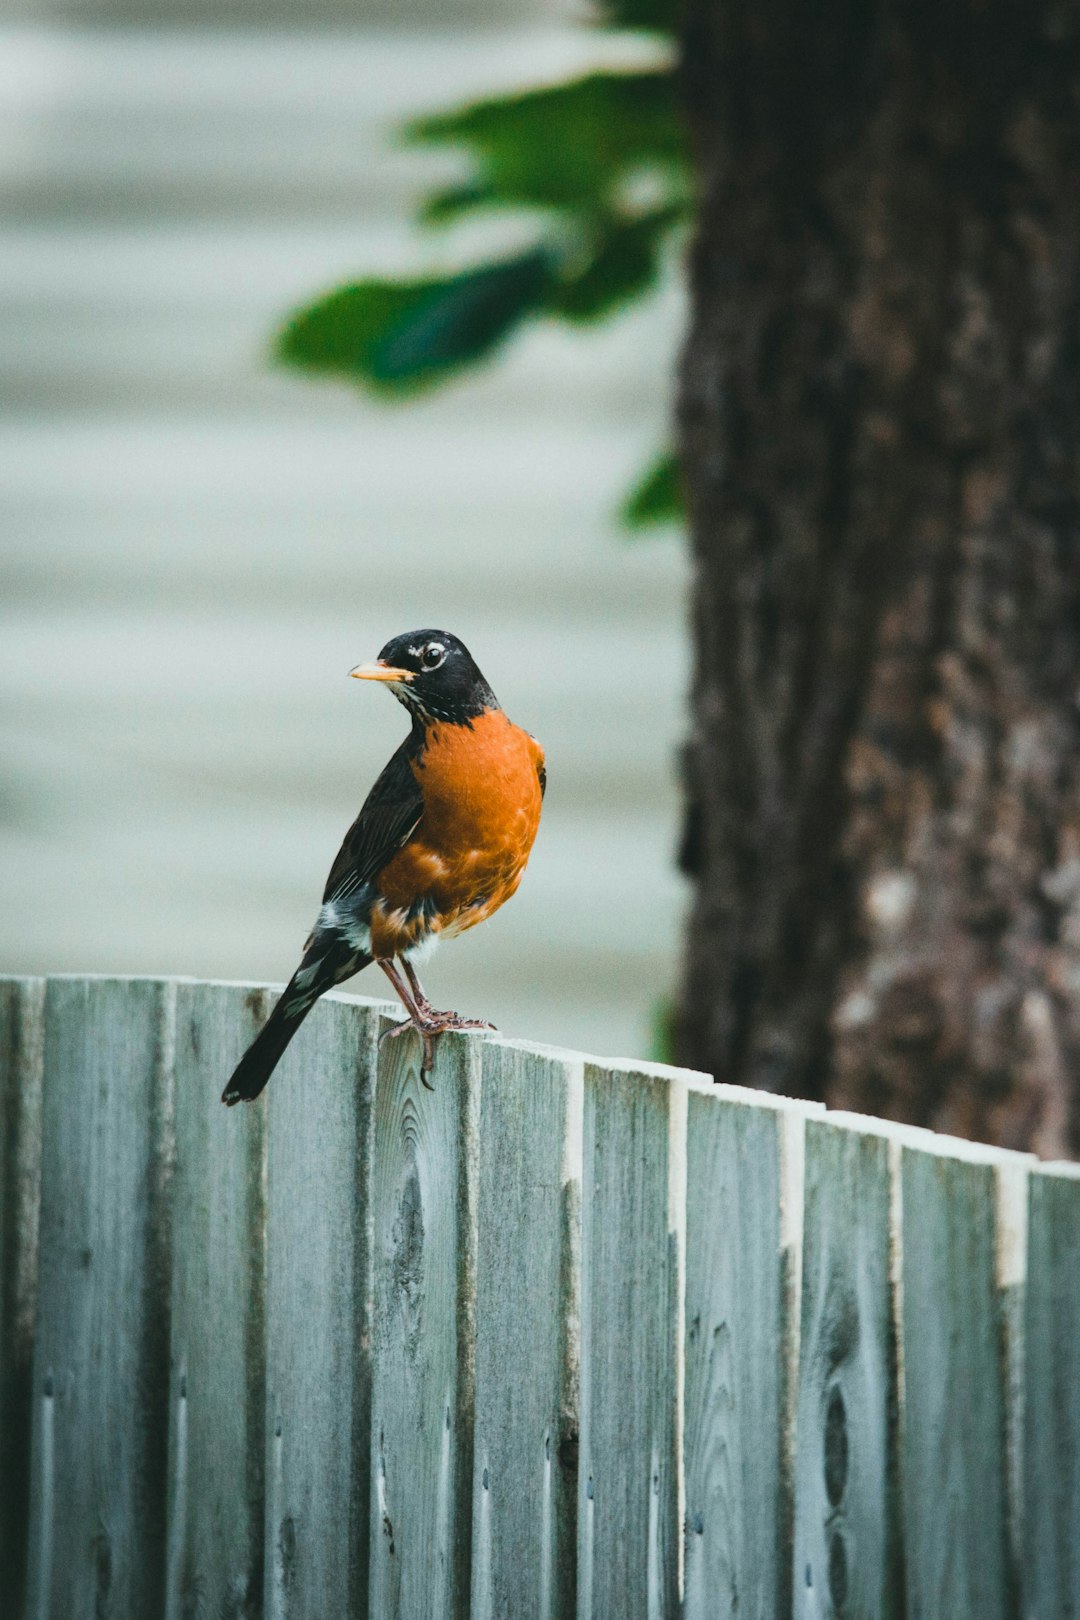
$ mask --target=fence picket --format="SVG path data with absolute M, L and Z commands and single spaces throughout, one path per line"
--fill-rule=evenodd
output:
M 1012 1460 L 1010 1456 L 1015 1349 L 1011 1342 L 1009 1289 L 1019 1284 L 999 1271 L 999 1225 L 1004 1166 L 1013 1175 L 1017 1158 L 919 1133 L 920 1143 L 901 1146 L 902 1318 L 903 1391 L 901 1409 L 901 1462 L 906 1596 L 910 1620 L 1011 1620 L 1019 1613 L 1011 1495 Z
M 371 1198 L 376 1060 L 380 1007 L 334 995 L 321 1000 L 287 1054 L 269 1092 L 266 1478 L 266 1620 L 361 1619 L 368 1611 L 369 1464 L 371 1412 Z
M 891 1152 L 889 1139 L 870 1121 L 809 1120 L 806 1129 L 805 1200 L 793 1586 L 796 1620 L 828 1620 L 850 1614 L 890 1620 L 903 1614 L 895 1389 L 897 1370 L 896 1321 L 891 1258 Z
M 421 1086 L 413 1036 L 376 1046 L 387 1007 L 335 994 L 317 1006 L 263 1099 L 230 1112 L 217 1101 L 225 1076 L 271 1003 L 260 987 L 65 977 L 0 982 L 0 1612 L 25 1620 L 232 1615 L 237 1620 L 750 1620 L 1043 1620 L 1080 1611 L 1080 1295 L 1080 1171 L 919 1131 L 716 1087 L 702 1077 L 643 1063 L 608 1064 L 492 1036 L 445 1035 L 430 1092 Z
M 1025 1620 L 1080 1615 L 1080 1264 L 1080 1166 L 1047 1164 L 1030 1174 L 1029 1257 L 1026 1303 L 1024 1569 L 1025 1588 L 1023 1610 Z
M 687 1138 L 685 1452 L 685 1620 L 711 1620 L 716 1617 L 774 1620 L 790 1612 L 791 1525 L 789 1433 L 791 1341 L 798 1328 L 795 1270 L 798 1233 L 784 1230 L 783 1206 L 787 1200 L 802 1208 L 799 1174 L 787 1177 L 789 1152 L 800 1153 L 803 1116 L 798 1107 L 715 1089 L 689 1093 Z
M 12 1613 L 21 1613 L 25 1592 L 28 1500 L 25 1485 L 29 1468 L 32 1400 L 32 1373 L 36 1306 L 38 1209 L 40 1187 L 44 980 L 0 979 L 0 1459 L 0 1569 Z
M 58 979 L 46 986 L 37 1342 L 34 1361 L 28 1616 L 79 1620 L 101 1612 L 153 1620 L 160 1616 L 164 1583 L 168 1333 L 168 1214 L 172 1021 L 175 986 L 147 980 Z
M 552 1620 L 573 1614 L 575 1601 L 578 1426 L 577 1365 L 583 1079 L 583 1062 L 515 1043 L 485 1046 L 480 1116 L 476 1211 L 478 1228 L 475 1341 L 476 1403 L 473 1479 L 474 1550 L 471 1612 L 477 1618 L 511 1615 L 517 1620 Z
M 440 1620 L 467 1615 L 469 1590 L 473 1399 L 472 1344 L 475 1279 L 475 1184 L 482 1041 L 465 1035 L 441 1036 L 431 1092 L 420 1085 L 418 1040 L 408 1035 L 386 1042 L 380 1055 L 376 1100 L 373 1193 L 373 1265 L 370 1559 L 370 1613 L 379 1620 Z
M 265 991 L 237 985 L 183 983 L 177 986 L 174 1092 L 176 1158 L 173 1185 L 173 1255 L 170 1324 L 168 1541 L 165 1620 L 178 1620 L 200 1611 L 253 1616 L 261 1603 L 263 1502 L 263 1307 L 265 1107 L 257 1105 L 226 1110 L 219 1101 L 223 1084 L 268 1012 L 272 1001 Z
M 588 1062 L 585 1069 L 582 1240 L 578 1614 L 582 1620 L 665 1620 L 678 1614 L 680 1550 L 678 1370 L 681 1356 L 680 1241 L 685 1209 L 687 1082 L 643 1065 L 612 1069 Z

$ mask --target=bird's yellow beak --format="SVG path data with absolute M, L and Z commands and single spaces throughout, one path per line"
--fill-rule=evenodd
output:
M 414 672 L 404 669 L 389 666 L 381 661 L 375 661 L 358 665 L 349 672 L 352 678 L 390 683 L 401 682 L 411 682 L 415 677 Z

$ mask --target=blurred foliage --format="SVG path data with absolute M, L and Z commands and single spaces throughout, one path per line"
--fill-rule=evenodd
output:
M 278 350 L 281 359 L 306 369 L 351 377 L 381 392 L 408 394 L 487 356 L 528 313 L 545 304 L 554 277 L 548 255 L 539 249 L 517 257 L 445 277 L 395 281 L 368 280 L 341 287 L 293 317 L 280 336 Z
M 414 395 L 484 361 L 526 321 L 545 317 L 579 325 L 606 320 L 654 291 L 667 241 L 690 211 L 689 170 L 672 66 L 639 70 L 595 72 L 568 82 L 485 100 L 414 120 L 401 133 L 408 144 L 449 148 L 464 155 L 470 172 L 461 184 L 429 193 L 420 203 L 419 223 L 433 229 L 466 219 L 510 214 L 523 221 L 531 241 L 525 250 L 447 274 L 361 280 L 335 289 L 294 314 L 277 337 L 276 356 L 294 367 L 355 382 L 387 398 Z M 673 456 L 661 456 L 623 503 L 620 520 L 631 530 L 679 520 L 683 512 Z M 611 25 L 668 34 L 674 30 L 674 5 L 666 0 L 609 0 L 602 13 Z
M 682 521 L 684 509 L 677 459 L 673 453 L 665 453 L 654 462 L 637 486 L 633 489 L 620 510 L 620 520 L 629 530 L 640 530 L 659 525 Z
M 468 151 L 476 172 L 476 184 L 455 195 L 464 209 L 480 206 L 554 208 L 598 218 L 618 209 L 619 190 L 641 170 L 656 167 L 662 179 L 682 180 L 683 146 L 671 71 L 657 69 L 637 72 L 598 72 L 570 82 L 476 103 L 448 113 L 415 120 L 404 128 L 406 141 L 459 147 Z
M 620 28 L 656 31 L 674 36 L 677 30 L 679 18 L 679 8 L 675 0 L 603 0 L 600 9 L 604 20 Z
M 671 995 L 654 1002 L 650 1011 L 648 1057 L 650 1061 L 672 1065 L 677 1063 L 678 1037 L 678 1008 L 676 999 Z

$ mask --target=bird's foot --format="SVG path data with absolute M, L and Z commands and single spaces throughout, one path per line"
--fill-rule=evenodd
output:
M 425 1003 L 421 1019 L 407 1019 L 385 1030 L 380 1037 L 380 1045 L 384 1040 L 396 1038 L 409 1031 L 415 1031 L 421 1038 L 423 1055 L 420 1073 L 420 1080 L 428 1090 L 435 1090 L 427 1078 L 434 1066 L 434 1042 L 439 1034 L 450 1031 L 482 1030 L 493 1031 L 496 1026 L 484 1020 L 468 1019 L 455 1012 L 438 1010 Z
M 477 1030 L 496 1031 L 496 1026 L 487 1020 L 467 1018 L 455 1012 L 436 1012 L 435 1017 L 440 1021 L 439 1028 L 449 1030 Z
M 383 1031 L 379 1037 L 379 1045 L 387 1040 L 396 1038 L 411 1031 L 419 1030 L 420 1026 L 410 1018 L 394 1025 Z
M 427 1077 L 434 1067 L 434 1040 L 436 1035 L 442 1031 L 442 1026 L 409 1018 L 383 1031 L 379 1038 L 379 1044 L 389 1039 L 393 1039 L 409 1032 L 415 1032 L 420 1036 L 422 1047 L 422 1058 L 420 1077 L 422 1083 L 429 1091 L 434 1089 Z
M 416 1005 L 425 1023 L 431 1027 L 440 1031 L 451 1030 L 481 1030 L 496 1031 L 496 1026 L 488 1021 L 480 1019 L 469 1019 L 455 1011 L 435 1009 L 422 994 L 416 998 Z

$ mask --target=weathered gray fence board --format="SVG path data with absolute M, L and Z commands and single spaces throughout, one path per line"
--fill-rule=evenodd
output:
M 1080 1616 L 1080 1165 L 1044 1166 L 1030 1176 L 1029 1261 L 1026 1304 L 1025 1433 L 1025 1497 L 1024 1620 Z
M 476 1396 L 473 1477 L 472 1620 L 552 1620 L 573 1614 L 575 1603 L 578 1426 L 577 1393 L 583 1062 L 528 1047 L 504 1044 L 485 1047 L 479 1128 L 479 1156 L 476 1199 L 478 1229 L 475 1342 Z
M 47 984 L 46 1007 L 37 1344 L 35 1349 L 28 1614 L 58 1620 L 89 1620 L 105 1613 L 156 1620 L 161 1613 L 164 1577 L 168 1330 L 167 1194 L 173 986 L 149 981 L 54 979 Z
M 590 1063 L 585 1068 L 582 1241 L 578 1612 L 582 1620 L 654 1620 L 678 1614 L 680 1553 L 678 1375 L 681 1331 L 679 1225 L 685 1213 L 686 1083 L 641 1070 L 615 1071 Z
M 782 1229 L 786 1136 L 803 1130 L 803 1116 L 795 1107 L 733 1098 L 713 1092 L 692 1091 L 688 1097 L 685 1334 L 685 1620 L 779 1620 L 790 1610 L 791 1516 L 785 1397 L 791 1336 L 798 1328 L 792 1277 L 793 1258 Z
M 418 1039 L 408 1035 L 385 1042 L 380 1055 L 376 1108 L 373 1196 L 373 1362 L 371 1450 L 370 1612 L 374 1620 L 462 1617 L 468 1610 L 472 1461 L 476 1155 L 482 1040 L 461 1034 L 440 1038 L 431 1092 L 420 1085 Z
M 251 1617 L 261 1612 L 263 1553 L 263 1193 L 266 1110 L 262 1105 L 225 1110 L 220 1101 L 220 1090 L 273 1003 L 266 991 L 235 985 L 191 983 L 177 985 L 174 1097 L 176 1159 L 173 1181 L 173 1255 L 170 1332 L 168 1541 L 165 1620 L 203 1613 Z
M 1057 1620 L 1080 1611 L 1080 1172 L 915 1131 L 727 1091 L 679 1070 L 593 1063 L 571 1054 L 473 1035 L 442 1039 L 431 1093 L 420 1085 L 414 1036 L 375 1047 L 384 1005 L 331 996 L 316 1009 L 260 1101 L 229 1112 L 218 1101 L 223 1081 L 273 999 L 263 989 L 178 982 L 62 979 L 0 982 L 0 1613 L 16 1620 L 189 1620 L 199 1614 L 266 1620 L 685 1620 Z
M 901 1439 L 907 1611 L 912 1620 L 1010 1620 L 1019 1611 L 1011 1547 L 1008 1446 L 1010 1381 L 1004 1299 L 998 1288 L 998 1159 L 990 1152 L 955 1157 L 959 1144 L 950 1143 L 948 1152 L 904 1145 L 901 1150 L 903 1393 Z
M 29 1471 L 34 1333 L 36 1306 L 38 1209 L 40 1174 L 44 980 L 0 979 L 0 1572 L 0 1586 L 12 1614 L 21 1613 L 25 1592 L 28 1500 L 25 1486 Z
M 896 1377 L 897 1373 L 896 1313 L 891 1274 L 891 1178 L 889 1141 L 871 1125 L 809 1120 L 806 1129 L 800 1376 L 797 1441 L 794 1609 L 797 1620 L 841 1620 L 846 1615 L 891 1620 L 904 1614 L 897 1445 Z
M 1024 1420 L 1025 1330 L 1028 1253 L 1029 1172 L 1039 1163 L 1034 1156 L 1010 1152 L 1001 1154 L 995 1168 L 996 1223 L 995 1238 L 995 1279 L 998 1292 L 1000 1352 L 1005 1419 L 1007 1549 L 1009 1594 L 1015 1611 L 1020 1613 L 1024 1548 Z
M 359 1005 L 331 996 L 316 1006 L 274 1078 L 269 1096 L 269 1180 L 268 1187 L 266 1620 L 359 1620 L 368 1613 L 371 1287 L 371 1187 L 379 1004 Z

